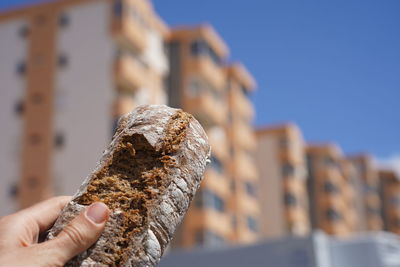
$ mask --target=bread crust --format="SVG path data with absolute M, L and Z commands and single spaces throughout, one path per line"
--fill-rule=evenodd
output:
M 207 137 L 202 127 L 194 117 L 178 109 L 174 109 L 163 105 L 144 105 L 123 116 L 119 121 L 117 130 L 110 144 L 103 154 L 95 169 L 85 180 L 73 198 L 64 209 L 54 225 L 49 231 L 48 239 L 53 239 L 74 218 L 87 206 L 96 201 L 101 201 L 107 204 L 111 210 L 111 214 L 104 231 L 99 239 L 91 248 L 69 261 L 65 266 L 154 266 L 158 263 L 176 228 L 183 218 L 196 191 L 200 185 L 210 153 L 210 148 Z

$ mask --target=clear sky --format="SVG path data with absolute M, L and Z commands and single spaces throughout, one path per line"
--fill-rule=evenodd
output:
M 172 25 L 207 22 L 212 23 L 231 48 L 231 60 L 241 60 L 256 78 L 259 87 L 253 98 L 257 111 L 256 125 L 260 126 L 265 124 L 286 121 L 293 121 L 299 125 L 307 140 L 319 142 L 334 141 L 347 153 L 370 152 L 380 158 L 394 157 L 400 153 L 400 0 L 340 0 L 330 1 L 310 0 L 306 1 L 288 0 L 154 0 L 155 7 L 166 22 Z M 0 9 L 21 2 L 35 2 L 27 0 L 0 0 Z

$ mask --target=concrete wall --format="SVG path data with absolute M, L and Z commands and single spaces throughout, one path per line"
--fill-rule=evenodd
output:
M 55 132 L 62 135 L 64 140 L 64 145 L 56 149 L 54 159 L 54 173 L 56 194 L 73 194 L 84 179 L 95 166 L 104 149 L 111 139 L 112 131 L 111 109 L 112 105 L 114 90 L 112 82 L 112 65 L 114 54 L 114 48 L 110 33 L 110 20 L 111 8 L 107 1 L 98 1 L 65 9 L 64 13 L 69 19 L 69 24 L 58 31 L 58 55 L 65 55 L 68 63 L 63 67 L 59 67 L 56 77 Z
M 17 65 L 26 60 L 27 54 L 27 42 L 19 34 L 22 27 L 26 26 L 25 21 L 21 20 L 11 20 L 0 25 L 0 115 L 0 169 L 1 173 L 0 178 L 0 216 L 13 212 L 16 208 L 14 199 L 11 195 L 12 188 L 16 185 L 20 175 L 20 165 L 22 141 L 22 137 L 23 115 L 18 116 L 15 110 L 18 101 L 22 101 L 24 97 L 26 84 L 25 76 L 17 74 Z

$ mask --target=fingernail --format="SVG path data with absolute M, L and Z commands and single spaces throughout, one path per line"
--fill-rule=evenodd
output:
M 104 222 L 107 219 L 108 215 L 108 208 L 105 204 L 100 202 L 93 203 L 95 204 L 90 205 L 86 212 L 86 216 L 93 222 L 97 224 Z

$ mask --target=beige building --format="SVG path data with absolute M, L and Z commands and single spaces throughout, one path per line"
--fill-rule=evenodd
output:
M 0 102 L 0 115 L 2 124 L 0 146 L 0 168 L 2 172 L 0 194 L 0 216 L 9 213 L 20 207 L 24 207 L 32 204 L 53 194 L 72 194 L 95 164 L 112 135 L 113 119 L 137 105 L 145 103 L 167 103 L 167 96 L 164 82 L 168 73 L 168 58 L 164 48 L 164 38 L 168 37 L 169 30 L 154 12 L 150 1 L 140 0 L 111 1 L 107 0 L 60 0 L 21 8 L 0 13 L 0 79 L 2 83 Z
M 257 130 L 257 149 L 256 160 L 260 174 L 260 179 L 258 188 L 261 211 L 260 227 L 263 238 L 274 238 L 289 235 L 294 235 L 301 236 L 310 232 L 309 209 L 306 180 L 307 176 L 305 156 L 305 145 L 301 132 L 295 125 L 289 124 L 283 124 L 269 127 Z
M 253 115 L 253 108 L 246 96 L 255 86 L 253 79 L 241 65 L 237 64 L 226 67 L 225 63 L 228 53 L 228 47 L 211 26 L 207 25 L 193 27 L 181 27 L 171 31 L 169 51 L 170 55 L 169 104 L 174 107 L 179 107 L 193 114 L 200 122 L 207 132 L 212 149 L 211 162 L 206 171 L 203 183 L 174 241 L 173 246 L 178 247 L 209 246 L 220 246 L 225 243 L 250 242 L 257 238 L 258 219 L 259 209 L 254 197 L 255 183 L 257 179 L 257 172 L 249 156 L 254 150 L 254 138 L 251 128 L 251 123 Z M 249 170 L 244 174 L 243 172 L 248 166 Z M 243 136 L 248 139 L 240 141 Z M 234 130 L 240 128 L 240 133 Z
M 386 170 L 379 170 L 378 174 L 380 181 L 380 189 L 379 189 L 381 201 L 381 212 L 383 220 L 384 230 L 392 232 L 400 235 L 400 178 L 394 171 Z
M 349 195 L 348 188 L 349 184 L 345 175 L 342 169 L 342 164 L 343 156 L 340 148 L 332 144 L 321 145 L 308 145 L 306 149 L 306 153 L 308 169 L 308 187 L 310 206 L 310 218 L 313 229 L 320 229 L 329 234 L 340 236 L 344 236 L 348 235 L 352 232 L 352 228 L 353 212 L 349 205 Z
M 380 181 L 377 168 L 374 166 L 373 161 L 371 156 L 363 154 L 361 155 L 349 157 L 349 160 L 354 167 L 356 177 L 361 181 L 362 187 L 362 191 L 364 211 L 360 211 L 359 215 L 362 220 L 360 220 L 361 230 L 366 231 L 375 231 L 383 229 L 383 224 L 381 214 L 381 208 L 380 197 L 379 193 Z

